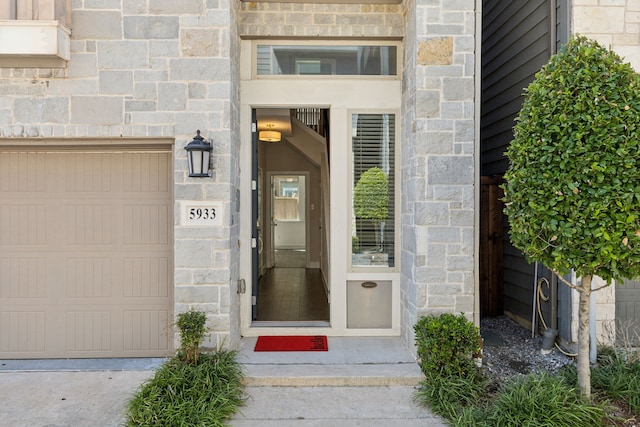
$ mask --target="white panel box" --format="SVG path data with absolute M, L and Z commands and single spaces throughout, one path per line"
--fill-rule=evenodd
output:
M 392 282 L 388 280 L 372 280 L 368 281 L 347 281 L 347 328 L 370 328 L 383 329 L 392 327 Z

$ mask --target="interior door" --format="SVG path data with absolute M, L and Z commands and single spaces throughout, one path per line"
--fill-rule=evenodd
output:
M 271 175 L 271 219 L 273 242 L 272 241 L 274 267 L 290 267 L 305 268 L 307 263 L 307 248 L 306 175 L 299 173 L 280 173 Z

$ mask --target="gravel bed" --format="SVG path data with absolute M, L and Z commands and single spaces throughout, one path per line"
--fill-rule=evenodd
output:
M 541 354 L 543 336 L 538 335 L 532 338 L 531 329 L 527 330 L 508 317 L 502 316 L 494 318 L 486 318 L 481 320 L 481 333 L 485 339 L 483 351 L 483 368 L 487 374 L 499 383 L 516 375 L 532 373 L 538 374 L 544 372 L 554 373 L 564 367 L 575 363 L 574 358 L 566 356 L 556 348 L 549 354 Z

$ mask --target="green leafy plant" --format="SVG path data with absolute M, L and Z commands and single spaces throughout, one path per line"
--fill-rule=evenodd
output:
M 584 37 L 574 36 L 542 69 L 526 90 L 525 99 L 514 129 L 514 139 L 506 152 L 511 165 L 505 176 L 505 212 L 508 217 L 513 245 L 524 252 L 529 259 L 541 262 L 558 274 L 560 280 L 580 291 L 578 346 L 578 375 L 580 391 L 590 397 L 589 344 L 589 301 L 591 297 L 593 276 L 597 275 L 608 281 L 640 276 L 640 76 L 615 53 Z M 561 277 L 572 268 L 581 279 L 579 286 L 569 283 Z
M 178 355 L 186 364 L 197 364 L 199 357 L 199 348 L 204 340 L 207 331 L 205 326 L 206 320 L 206 314 L 203 312 L 190 310 L 190 311 L 178 314 L 176 325 L 178 327 L 181 340 L 181 346 Z
M 416 338 L 417 351 L 421 368 L 427 379 L 434 376 L 445 377 L 455 376 L 466 377 L 473 375 L 477 369 L 473 360 L 473 356 L 479 353 L 481 340 L 479 329 L 462 314 L 456 315 L 445 313 L 438 316 L 431 315 L 422 317 L 414 327 Z
M 632 411 L 640 416 L 640 359 L 638 359 L 638 353 L 628 354 L 627 352 L 617 351 L 615 349 L 607 348 L 600 351 L 598 357 L 598 365 L 592 369 L 592 381 L 595 388 L 603 390 L 605 394 L 611 398 L 624 400 Z
M 360 250 L 360 241 L 358 236 L 352 236 L 352 252 L 355 253 L 359 252 Z
M 465 377 L 457 376 L 442 377 L 437 375 L 427 377 L 427 379 L 421 382 L 413 397 L 415 401 L 423 405 L 427 405 L 437 414 L 443 416 L 448 419 L 456 419 L 464 408 L 475 406 L 483 397 L 487 383 L 484 377 L 478 372 Z
M 363 172 L 354 188 L 353 198 L 354 212 L 356 217 L 360 219 L 370 221 L 373 225 L 375 229 L 376 243 L 379 249 L 379 241 L 380 223 L 388 218 L 389 195 L 388 188 L 388 177 L 379 167 L 373 167 Z
M 236 360 L 236 351 L 219 351 L 212 354 L 202 354 L 197 364 L 189 364 L 176 357 L 171 359 L 158 369 L 152 379 L 145 383 L 128 404 L 126 414 L 127 420 L 126 425 L 130 427 L 143 426 L 224 426 L 226 421 L 243 405 L 242 367 Z
M 580 395 L 579 391 L 566 383 L 561 377 L 544 374 L 538 376 L 534 374 L 517 377 L 503 386 L 494 401 L 487 419 L 489 426 L 526 426 L 530 427 L 539 426 L 570 427 L 597 426 L 602 425 L 605 417 L 605 412 L 603 408 L 593 404 Z

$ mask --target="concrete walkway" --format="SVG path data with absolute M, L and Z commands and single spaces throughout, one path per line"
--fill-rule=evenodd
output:
M 446 423 L 425 409 L 413 403 L 412 396 L 416 385 L 422 377 L 419 368 L 399 338 L 329 338 L 329 352 L 253 353 L 255 339 L 245 338 L 238 358 L 245 368 L 246 403 L 228 424 L 235 427 L 262 426 L 338 427 L 363 426 L 421 426 L 444 427 Z M 163 359 L 101 359 L 97 360 L 17 361 L 0 361 L 0 426 L 34 427 L 91 426 L 121 426 L 124 420 L 123 413 L 126 403 L 144 381 L 152 377 L 154 370 Z
M 255 338 L 244 338 L 238 360 L 245 365 L 247 404 L 231 421 L 231 425 L 236 427 L 263 426 L 267 427 L 284 426 L 316 427 L 333 426 L 422 426 L 445 427 L 444 421 L 426 409 L 413 403 L 412 396 L 422 377 L 419 367 L 400 339 L 387 337 L 374 338 L 350 337 L 333 338 L 329 337 L 329 352 L 254 352 Z

